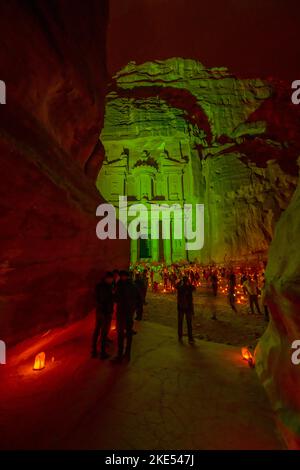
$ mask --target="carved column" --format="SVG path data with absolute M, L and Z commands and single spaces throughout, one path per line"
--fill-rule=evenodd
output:
M 136 262 L 138 259 L 138 240 L 131 239 L 130 245 L 131 261 L 132 264 L 136 263 Z
M 157 239 L 152 239 L 151 242 L 151 255 L 152 261 L 159 261 L 159 240 Z
M 165 239 L 163 240 L 164 254 L 164 260 L 166 264 L 171 264 L 172 262 L 171 244 L 171 240 L 169 239 Z

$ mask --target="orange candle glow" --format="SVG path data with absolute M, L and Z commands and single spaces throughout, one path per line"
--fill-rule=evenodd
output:
M 242 355 L 243 359 L 247 361 L 250 367 L 254 367 L 254 358 L 252 354 L 248 348 L 247 347 L 243 347 L 241 350 Z
M 34 365 L 33 370 L 41 370 L 45 368 L 45 352 L 42 352 L 36 355 Z

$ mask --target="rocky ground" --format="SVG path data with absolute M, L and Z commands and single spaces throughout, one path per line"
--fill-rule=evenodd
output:
M 228 303 L 226 295 L 220 294 L 215 298 L 209 289 L 200 286 L 194 295 L 195 316 L 194 317 L 194 336 L 198 339 L 231 345 L 240 346 L 250 346 L 254 348 L 265 330 L 267 325 L 263 315 L 249 315 L 249 309 L 247 304 L 237 305 L 238 313 L 233 312 Z M 177 324 L 176 294 L 168 293 L 153 294 L 150 290 L 147 297 L 148 303 L 145 307 L 145 320 L 176 328 Z M 214 312 L 216 315 L 216 320 L 211 319 Z

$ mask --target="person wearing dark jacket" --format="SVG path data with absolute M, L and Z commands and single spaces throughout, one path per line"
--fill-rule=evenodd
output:
M 117 358 L 115 358 L 115 362 L 121 362 L 124 357 L 129 361 L 131 356 L 131 350 L 133 330 L 133 316 L 136 309 L 138 298 L 138 292 L 137 288 L 131 279 L 130 279 L 128 271 L 120 271 L 120 279 L 117 285 L 115 297 L 117 305 L 117 312 L 116 316 L 117 322 L 118 348 Z M 126 334 L 126 342 L 125 355 L 124 352 L 124 348 L 125 332 Z
M 137 321 L 141 321 L 143 316 L 143 308 L 145 300 L 145 286 L 144 279 L 142 278 L 140 273 L 137 273 L 135 278 L 135 282 L 134 282 L 137 289 L 137 296 L 136 315 L 136 319 Z
M 144 285 L 143 294 L 144 299 L 143 302 L 144 305 L 147 305 L 146 296 L 147 296 L 148 284 L 148 270 L 146 269 L 144 269 L 143 273 L 143 277 L 142 277 Z
M 237 313 L 237 310 L 235 304 L 235 297 L 236 281 L 236 277 L 234 273 L 235 272 L 231 272 L 229 276 L 228 285 L 228 293 L 229 303 L 233 311 Z
M 215 271 L 211 276 L 211 283 L 214 297 L 215 296 L 217 296 L 218 288 L 218 281 L 217 272 Z
M 179 341 L 182 341 L 183 331 L 183 320 L 185 315 L 186 319 L 188 331 L 189 342 L 192 343 L 194 342 L 193 338 L 192 329 L 192 317 L 194 313 L 193 298 L 193 292 L 196 288 L 190 284 L 187 276 L 184 276 L 181 282 L 177 284 L 177 298 L 178 320 L 178 337 Z
M 109 354 L 107 354 L 106 349 L 107 339 L 111 322 L 113 311 L 114 300 L 113 287 L 113 273 L 107 272 L 102 282 L 98 283 L 95 290 L 96 298 L 96 322 L 94 331 L 92 339 L 92 357 L 95 358 L 97 357 L 97 343 L 100 335 L 101 351 L 100 358 L 105 359 L 109 357 Z

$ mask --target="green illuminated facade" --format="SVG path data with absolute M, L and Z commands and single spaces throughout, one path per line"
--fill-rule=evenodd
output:
M 184 260 L 205 263 L 225 263 L 240 259 L 257 260 L 266 253 L 278 215 L 278 204 L 270 200 L 271 192 L 284 209 L 294 189 L 295 182 L 280 170 L 274 161 L 268 162 L 265 168 L 259 167 L 244 154 L 243 144 L 257 139 L 272 151 L 272 146 L 281 144 L 269 140 L 266 135 L 267 122 L 253 119 L 253 114 L 273 94 L 269 84 L 259 79 L 238 79 L 230 74 L 226 68 L 206 69 L 201 63 L 188 59 L 174 58 L 163 61 L 148 62 L 140 65 L 131 62 L 114 77 L 113 88 L 107 95 L 104 125 L 100 138 L 105 148 L 105 159 L 97 180 L 97 186 L 104 199 L 116 205 L 120 195 L 127 195 L 129 203 L 164 204 L 204 203 L 204 246 L 202 250 L 185 252 L 185 240 L 140 240 L 131 242 L 131 261 L 164 261 L 168 264 Z M 286 188 L 286 195 L 279 191 L 280 186 Z M 277 179 L 272 178 L 275 171 Z
M 127 195 L 128 205 L 142 203 L 151 209 L 151 204 L 179 204 L 182 208 L 185 203 L 197 202 L 193 192 L 193 176 L 189 144 L 183 140 L 179 140 L 177 149 L 172 148 L 173 142 L 167 136 L 150 139 L 137 138 L 131 141 L 119 139 L 118 144 L 102 139 L 106 148 L 114 148 L 115 152 L 119 152 L 119 158 L 105 159 L 98 180 L 98 188 L 105 199 L 117 207 L 119 200 L 119 195 Z M 195 253 L 191 252 L 187 253 L 185 247 L 185 239 L 157 240 L 151 240 L 151 225 L 149 225 L 149 239 L 131 240 L 131 262 L 142 261 L 158 261 L 170 264 L 174 262 L 185 261 L 195 257 Z M 172 234 L 173 220 L 171 213 L 170 230 Z M 169 154 L 168 148 L 172 150 L 172 155 Z

